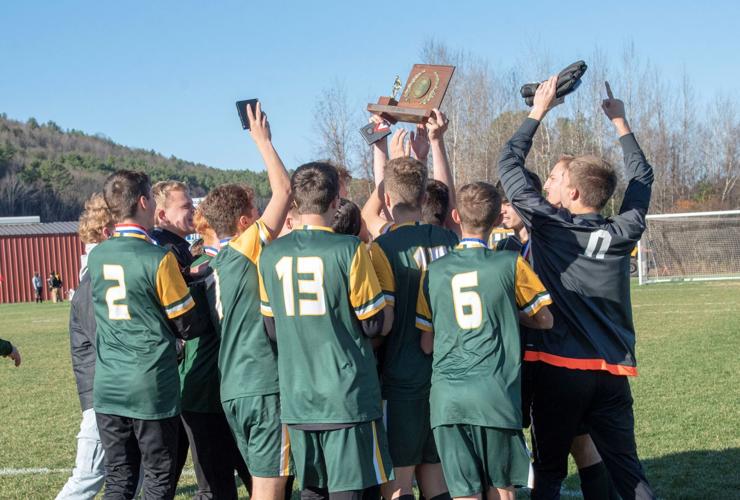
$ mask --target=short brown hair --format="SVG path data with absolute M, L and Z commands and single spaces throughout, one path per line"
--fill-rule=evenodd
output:
M 251 194 L 240 184 L 225 184 L 212 189 L 198 207 L 208 224 L 214 231 L 219 238 L 227 237 L 235 235 L 238 229 L 238 221 L 241 216 L 250 214 L 253 206 Z
M 79 219 L 78 233 L 82 242 L 86 244 L 97 243 L 103 241 L 103 230 L 107 227 L 111 228 L 114 224 L 113 218 L 102 193 L 95 193 L 86 201 L 84 210 Z
M 427 169 L 425 165 L 416 159 L 408 157 L 400 157 L 389 161 L 386 165 L 384 171 L 384 185 L 385 189 L 391 196 L 396 206 L 407 209 L 416 209 L 420 208 L 426 190 L 427 178 Z
M 496 220 L 499 216 L 501 212 L 501 196 L 497 189 L 491 184 L 484 182 L 475 182 L 463 186 L 459 191 L 457 197 L 457 209 L 460 215 L 462 225 L 465 230 L 483 234 L 488 234 L 491 230 Z
M 180 181 L 174 180 L 166 180 L 164 181 L 159 181 L 152 186 L 152 195 L 156 203 L 157 209 L 165 209 L 167 205 L 167 200 L 171 191 L 181 191 L 189 194 L 189 190 L 186 184 Z
M 449 210 L 449 190 L 448 186 L 440 181 L 433 179 L 427 181 L 426 192 L 427 196 L 422 207 L 422 221 L 427 224 L 431 224 L 440 226 L 444 224 Z
M 332 229 L 337 233 L 357 236 L 360 234 L 362 226 L 362 220 L 360 208 L 352 201 L 341 197 L 336 211 L 332 225 Z
M 115 222 L 119 222 L 128 218 L 134 217 L 137 211 L 137 207 L 139 200 L 142 196 L 148 199 L 151 197 L 151 184 L 149 176 L 143 172 L 127 170 L 119 170 L 108 176 L 104 184 L 104 197 L 107 205 Z
M 338 197 L 339 187 L 338 171 L 333 165 L 323 162 L 312 162 L 299 166 L 291 177 L 291 186 L 298 214 L 323 214 L 327 212 L 332 202 Z
M 578 189 L 582 204 L 590 208 L 601 210 L 606 204 L 615 191 L 617 183 L 617 176 L 613 167 L 603 159 L 594 155 L 584 155 L 580 156 L 562 155 L 557 163 L 562 163 L 569 175 L 570 186 Z

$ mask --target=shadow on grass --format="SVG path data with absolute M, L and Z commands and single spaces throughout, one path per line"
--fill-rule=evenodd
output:
M 683 499 L 740 499 L 740 448 L 730 448 L 723 450 L 700 450 L 670 454 L 660 457 L 642 460 L 643 467 L 649 482 L 657 498 L 664 500 Z M 581 498 L 579 481 L 577 473 L 569 476 L 564 484 L 570 498 Z

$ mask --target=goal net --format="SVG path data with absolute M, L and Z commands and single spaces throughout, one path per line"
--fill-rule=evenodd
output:
M 638 275 L 640 284 L 675 281 L 740 279 L 740 210 L 726 211 L 652 215 L 647 215 L 647 227 L 638 245 Z

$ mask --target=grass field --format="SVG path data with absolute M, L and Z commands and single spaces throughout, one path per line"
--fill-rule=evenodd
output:
M 709 283 L 664 284 L 633 288 L 634 313 L 638 334 L 637 356 L 641 375 L 633 380 L 638 448 L 649 479 L 661 499 L 697 498 L 712 499 L 740 498 L 740 291 L 740 282 Z M 0 360 L 0 499 L 53 498 L 64 483 L 74 463 L 76 435 L 80 419 L 80 411 L 71 367 L 67 329 L 68 304 L 0 305 L 1 336 L 17 345 L 23 357 L 22 367 L 15 369 L 7 359 Z M 195 492 L 193 474 L 185 474 L 178 489 L 178 498 L 188 498 Z M 571 463 L 571 474 L 565 485 L 565 496 L 578 497 L 578 481 Z

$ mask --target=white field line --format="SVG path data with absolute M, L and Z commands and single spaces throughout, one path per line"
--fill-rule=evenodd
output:
M 41 467 L 42 468 L 0 468 L 0 477 L 9 477 L 16 476 L 35 475 L 64 474 L 71 474 L 73 468 L 65 468 L 53 469 Z M 184 476 L 194 476 L 195 474 L 193 469 L 183 469 L 182 474 Z

